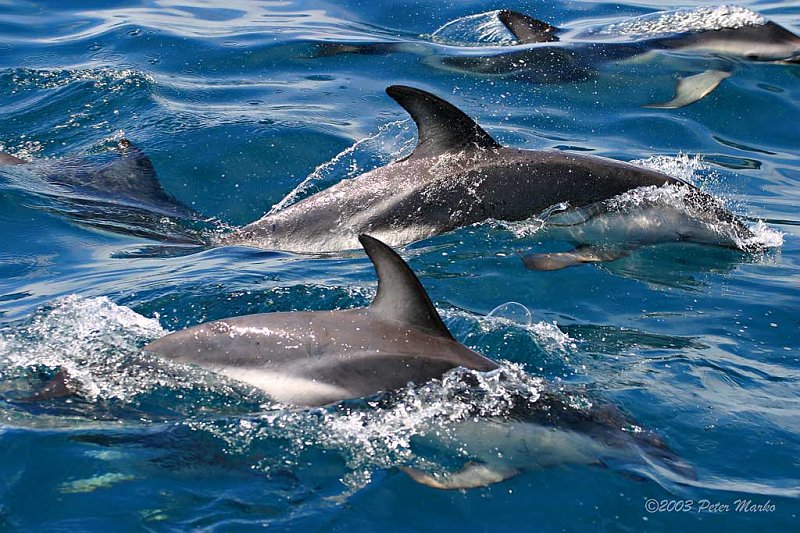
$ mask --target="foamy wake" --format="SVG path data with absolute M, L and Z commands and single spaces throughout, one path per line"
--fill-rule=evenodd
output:
M 124 306 L 117 305 L 105 297 L 87 298 L 71 295 L 55 301 L 37 312 L 24 325 L 0 331 L 0 356 L 2 363 L 0 374 L 10 377 L 24 371 L 45 368 L 66 370 L 71 380 L 88 399 L 128 399 L 133 395 L 157 384 L 172 383 L 173 376 L 160 375 L 158 367 L 142 373 L 142 365 L 146 363 L 139 352 L 142 345 L 166 333 L 157 320 L 145 317 Z
M 592 29 L 587 32 L 594 36 L 645 38 L 651 38 L 660 36 L 685 33 L 739 28 L 749 26 L 756 26 L 765 24 L 767 19 L 752 10 L 743 7 L 731 5 L 714 6 L 680 9 L 673 11 L 658 12 L 624 20 Z

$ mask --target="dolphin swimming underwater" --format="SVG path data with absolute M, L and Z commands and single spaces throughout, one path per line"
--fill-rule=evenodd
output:
M 592 400 L 589 407 L 573 405 L 570 400 L 580 401 L 581 397 L 565 391 L 553 391 L 545 384 L 535 401 L 516 401 L 510 412 L 503 416 L 473 416 L 417 438 L 427 446 L 466 461 L 461 468 L 454 470 L 437 466 L 423 470 L 412 467 L 401 468 L 415 481 L 437 489 L 469 489 L 491 485 L 533 470 L 571 464 L 607 467 L 612 465 L 639 477 L 640 473 L 653 478 L 652 468 L 680 483 L 697 478 L 694 469 L 677 455 L 654 433 L 641 427 L 613 404 Z
M 136 146 L 127 139 L 123 139 L 117 142 L 116 153 L 111 156 L 110 160 L 92 164 L 81 158 L 67 158 L 51 160 L 29 161 L 0 152 L 0 166 L 18 166 L 43 177 L 48 183 L 63 187 L 66 193 L 81 198 L 112 202 L 118 205 L 124 205 L 178 218 L 198 218 L 198 214 L 182 204 L 175 198 L 164 190 L 158 180 L 154 166 L 148 157 Z
M 585 28 L 560 28 L 517 12 L 506 10 L 470 16 L 459 20 L 481 17 L 497 20 L 513 37 L 513 44 L 490 46 L 485 43 L 463 43 L 449 44 L 445 37 L 447 28 L 459 21 L 454 21 L 433 32 L 431 40 L 400 42 L 343 44 L 323 43 L 317 45 L 319 57 L 345 53 L 381 54 L 393 52 L 406 52 L 428 56 L 431 65 L 473 74 L 507 76 L 539 83 L 560 83 L 584 80 L 591 77 L 602 63 L 632 59 L 657 51 L 668 51 L 706 56 L 716 59 L 720 56 L 765 62 L 800 63 L 800 38 L 789 30 L 746 8 L 723 5 L 658 12 Z M 668 102 L 647 105 L 646 107 L 669 108 L 683 107 L 699 100 L 715 89 L 723 80 L 731 75 L 732 62 L 727 61 L 726 65 L 678 80 L 675 97 Z
M 30 161 L 0 152 L 0 173 L 14 187 L 50 200 L 46 205 L 48 210 L 58 212 L 85 225 L 176 243 L 191 243 L 196 241 L 193 232 L 164 231 L 163 218 L 187 222 L 201 221 L 205 218 L 180 202 L 161 187 L 153 163 L 140 149 L 125 138 L 117 142 L 116 150 L 96 156 L 76 157 Z
M 347 310 L 256 314 L 223 319 L 182 330 L 151 342 L 143 349 L 173 361 L 195 365 L 254 386 L 281 403 L 302 407 L 315 407 L 405 389 L 409 383 L 422 385 L 460 367 L 468 384 L 471 371 L 492 372 L 501 369 L 497 364 L 464 346 L 452 337 L 416 276 L 398 254 L 379 241 L 363 234 L 359 239 L 378 273 L 378 293 L 369 307 Z M 436 447 L 458 449 L 462 458 L 467 450 L 471 460 L 459 472 L 435 475 L 412 468 L 403 468 L 414 480 L 432 487 L 447 489 L 479 487 L 502 481 L 530 469 L 566 463 L 589 464 L 656 462 L 681 475 L 690 470 L 655 435 L 638 427 L 618 409 L 607 403 L 578 408 L 560 391 L 538 390 L 538 380 L 534 403 L 528 395 L 514 402 L 512 412 L 499 416 L 469 416 L 452 427 L 445 438 L 434 439 Z M 391 394 L 380 401 L 392 404 Z
M 503 147 L 467 115 L 446 101 L 420 89 L 396 85 L 388 88 L 387 93 L 409 113 L 417 126 L 419 141 L 413 152 L 407 157 L 335 185 L 219 238 L 218 244 L 241 245 L 301 252 L 321 252 L 354 249 L 357 245 L 357 234 L 369 233 L 392 245 L 401 245 L 486 220 L 519 221 L 535 217 L 553 206 L 566 203 L 572 209 L 588 208 L 637 188 L 670 185 L 682 190 L 682 204 L 695 208 L 690 213 L 676 214 L 669 223 L 646 224 L 648 218 L 597 217 L 595 221 L 613 221 L 614 225 L 630 232 L 626 240 L 632 246 L 686 240 L 742 249 L 753 236 L 744 223 L 726 209 L 719 200 L 689 184 L 663 173 L 628 163 L 602 157 L 551 150 L 525 150 Z M 629 252 L 621 248 L 615 254 L 606 251 L 600 256 L 592 248 L 584 248 L 580 256 L 561 265 L 610 260 Z M 552 262 L 541 269 L 554 269 L 557 265 Z

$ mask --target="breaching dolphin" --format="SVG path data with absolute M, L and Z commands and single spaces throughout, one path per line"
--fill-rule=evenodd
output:
M 498 364 L 464 346 L 452 337 L 415 274 L 389 246 L 364 234 L 359 238 L 378 274 L 378 291 L 370 307 L 335 311 L 265 313 L 222 319 L 170 334 L 147 345 L 144 349 L 173 361 L 195 365 L 254 386 L 281 403 L 304 407 L 320 406 L 404 388 L 410 383 L 421 385 L 458 367 L 480 372 L 498 371 Z M 437 444 L 447 449 L 461 441 L 460 456 L 467 450 L 472 460 L 454 474 L 435 475 L 411 468 L 405 469 L 413 479 L 433 487 L 450 489 L 479 487 L 507 479 L 528 469 L 562 463 L 597 464 L 620 460 L 637 464 L 653 460 L 677 472 L 686 471 L 682 462 L 654 435 L 638 427 L 610 404 L 587 409 L 574 407 L 563 394 L 543 389 L 534 403 L 527 399 L 514 409 L 513 418 L 468 418 Z
M 585 245 L 571 260 L 528 263 L 533 268 L 552 269 L 579 263 L 610 260 L 627 254 L 632 246 L 686 240 L 743 249 L 753 236 L 749 229 L 716 198 L 679 179 L 651 169 L 603 157 L 552 150 L 525 150 L 503 147 L 467 115 L 448 102 L 420 89 L 391 85 L 386 92 L 410 114 L 418 129 L 418 144 L 410 156 L 342 182 L 219 238 L 219 244 L 236 244 L 300 252 L 323 252 L 356 248 L 358 234 L 369 233 L 392 245 L 401 245 L 486 220 L 521 221 L 539 215 L 552 206 L 567 203 L 571 209 L 590 208 L 639 187 L 672 185 L 682 191 L 681 203 L 694 209 L 682 213 L 672 210 L 670 219 L 636 216 L 594 217 L 595 229 L 606 223 L 627 233 L 627 245 L 614 251 Z
M 800 37 L 785 28 L 746 8 L 724 5 L 652 13 L 595 26 L 571 29 L 557 27 L 517 12 L 506 10 L 483 14 L 500 22 L 513 36 L 515 44 L 510 46 L 466 46 L 462 41 L 455 46 L 439 36 L 456 20 L 434 32 L 432 41 L 393 42 L 370 44 L 343 44 L 325 43 L 317 45 L 320 54 L 409 52 L 430 56 L 432 65 L 474 74 L 508 76 L 540 83 L 559 83 L 583 80 L 591 77 L 602 63 L 629 59 L 656 51 L 666 51 L 740 58 L 754 61 L 792 63 L 800 62 Z M 720 69 L 713 69 L 678 80 L 675 97 L 668 102 L 651 104 L 646 107 L 677 108 L 693 103 L 709 93 L 731 74 L 733 63 L 729 61 Z

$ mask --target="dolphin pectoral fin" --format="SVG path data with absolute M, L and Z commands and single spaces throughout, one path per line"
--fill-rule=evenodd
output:
M 499 148 L 499 144 L 473 120 L 460 110 L 448 102 L 428 92 L 406 86 L 394 85 L 386 88 L 386 93 L 407 111 L 414 121 L 418 130 L 418 144 L 409 159 L 437 156 L 450 152 L 455 152 L 469 148 Z
M 698 74 L 683 78 L 679 78 L 676 84 L 675 97 L 671 100 L 667 102 L 644 105 L 645 108 L 672 109 L 683 107 L 698 101 L 710 93 L 725 79 L 731 76 L 731 72 L 715 70 L 709 70 Z
M 561 30 L 549 24 L 520 13 L 509 10 L 503 10 L 498 14 L 498 18 L 515 37 L 520 44 L 527 44 L 543 42 L 555 42 L 560 40 L 556 34 Z
M 630 254 L 635 249 L 630 247 L 622 248 L 603 248 L 587 245 L 581 245 L 572 250 L 567 252 L 545 253 L 526 255 L 522 257 L 523 262 L 527 268 L 533 270 L 548 271 L 557 270 L 586 263 L 608 262 L 620 259 Z
M 520 474 L 521 470 L 514 468 L 506 468 L 474 462 L 468 462 L 458 472 L 433 475 L 411 467 L 400 468 L 415 481 L 421 484 L 434 488 L 444 490 L 458 490 L 485 487 L 514 477 Z
M 20 165 L 29 163 L 27 161 L 22 159 L 2 152 L 0 152 L 0 165 Z

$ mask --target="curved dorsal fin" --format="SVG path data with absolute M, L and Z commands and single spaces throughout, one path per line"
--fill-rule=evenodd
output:
M 393 85 L 386 89 L 387 94 L 405 109 L 411 116 L 417 126 L 419 141 L 410 158 L 428 157 L 461 150 L 473 146 L 484 148 L 496 148 L 501 146 L 473 120 L 455 106 L 428 92 L 407 86 Z
M 17 165 L 26 164 L 29 162 L 6 153 L 0 152 L 0 165 Z
M 543 42 L 555 42 L 559 40 L 557 34 L 560 30 L 556 27 L 544 22 L 520 13 L 509 10 L 502 10 L 498 15 L 499 19 L 515 37 L 521 44 L 527 44 Z
M 370 311 L 375 313 L 385 319 L 409 325 L 428 333 L 452 339 L 452 336 L 434 307 L 428 295 L 416 276 L 400 256 L 384 243 L 372 237 L 362 234 L 358 238 L 374 266 L 378 277 L 378 287 L 377 294 L 369 307 Z

